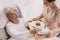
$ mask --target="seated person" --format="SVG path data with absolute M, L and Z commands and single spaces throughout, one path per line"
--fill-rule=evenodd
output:
M 47 33 L 53 36 L 59 37 L 60 35 L 60 9 L 55 5 L 55 1 L 57 0 L 43 0 L 44 8 L 42 14 L 36 18 L 37 20 L 43 18 L 45 18 L 45 21 L 43 21 L 47 24 L 46 25 L 50 30 L 51 31 Z M 58 34 L 57 36 L 55 35 Z
M 9 21 L 6 26 L 7 32 L 11 37 L 12 38 L 16 39 L 17 40 L 31 40 L 29 39 L 34 40 L 36 40 L 34 38 L 30 33 L 30 32 L 25 26 L 23 18 L 18 18 L 17 12 L 18 13 L 16 9 L 13 7 L 12 7 L 7 10 L 6 8 L 5 12 L 6 10 L 6 16 L 8 17 Z

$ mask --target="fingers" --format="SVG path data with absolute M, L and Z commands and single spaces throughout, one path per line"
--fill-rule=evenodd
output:
M 36 18 L 31 19 L 34 21 L 35 21 L 39 20 Z
M 26 21 L 28 22 L 32 22 L 34 20 L 28 20 L 30 21 Z
M 31 33 L 35 34 L 36 32 L 36 30 L 30 30 L 30 34 Z

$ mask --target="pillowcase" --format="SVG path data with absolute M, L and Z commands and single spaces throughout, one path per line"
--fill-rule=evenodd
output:
M 4 28 L 7 22 L 8 22 L 8 18 L 7 17 L 3 11 L 4 10 L 0 10 L 0 28 Z

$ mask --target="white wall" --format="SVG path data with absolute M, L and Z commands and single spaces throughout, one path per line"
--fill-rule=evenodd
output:
M 28 5 L 27 6 L 27 13 L 28 11 L 27 15 L 31 17 L 29 18 L 33 18 L 38 16 L 39 14 L 40 16 L 40 12 L 41 13 L 43 8 L 42 1 L 43 0 L 33 0 L 33 2 L 32 2 Z
M 43 8 L 43 2 L 42 1 L 44 0 L 0 0 L 0 9 L 1 9 L 8 5 L 8 6 L 11 5 L 18 5 L 20 8 L 23 15 L 25 19 L 29 19 L 33 18 L 37 16 L 42 12 Z M 60 1 L 58 0 L 56 2 L 58 6 L 59 8 L 60 6 Z
M 4 8 L 5 6 L 14 5 L 18 5 L 20 8 L 25 19 L 30 18 L 28 19 L 35 17 L 41 13 L 42 9 L 42 0 L 0 0 L 0 9 Z
M 60 0 L 56 0 L 56 4 L 59 9 L 60 7 Z
M 20 4 L 22 4 L 24 7 L 23 11 L 23 15 L 25 19 L 30 19 L 35 17 L 39 15 L 41 14 L 39 13 L 41 13 L 43 8 L 43 4 L 42 0 L 19 0 Z

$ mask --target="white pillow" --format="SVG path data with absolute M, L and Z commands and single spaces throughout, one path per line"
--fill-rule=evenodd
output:
M 7 23 L 8 19 L 4 12 L 1 10 L 0 11 L 0 28 L 1 28 L 5 27 L 6 23 Z

